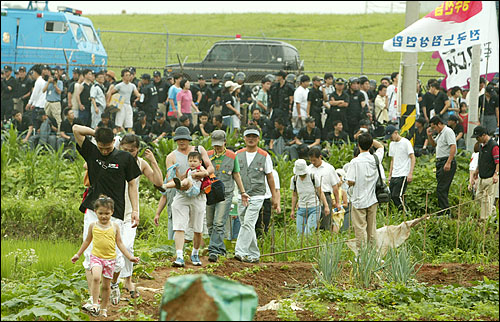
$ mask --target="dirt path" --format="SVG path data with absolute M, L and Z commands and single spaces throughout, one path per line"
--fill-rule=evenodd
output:
M 243 263 L 229 258 L 224 264 L 214 269 L 213 274 L 220 276 L 229 276 L 246 268 L 257 265 L 263 268 L 257 273 L 233 278 L 242 283 L 253 286 L 259 298 L 259 306 L 267 304 L 272 300 L 277 300 L 284 298 L 311 283 L 315 276 L 311 263 L 296 262 L 292 263 L 286 262 L 251 264 Z M 499 266 L 489 266 L 483 267 L 477 264 L 454 264 L 424 264 L 416 276 L 419 281 L 431 284 L 458 284 L 471 287 L 471 281 L 483 280 L 483 276 L 493 279 L 499 279 Z M 140 311 L 148 315 L 152 315 L 154 319 L 159 319 L 159 312 L 154 293 L 164 294 L 161 290 L 166 280 L 172 271 L 179 271 L 175 267 L 159 267 L 151 275 L 155 278 L 151 280 L 139 280 L 136 286 L 147 288 L 141 292 L 141 300 L 130 313 L 117 311 L 120 309 L 129 306 L 129 302 L 125 299 L 129 297 L 127 290 L 122 291 L 122 299 L 118 306 L 110 306 L 108 310 L 108 319 L 90 317 L 92 321 L 103 320 L 111 321 L 130 316 Z M 276 311 L 256 312 L 255 321 L 269 320 L 277 320 Z M 313 316 L 306 311 L 298 315 L 301 320 L 315 320 Z M 193 269 L 195 274 L 200 268 L 187 263 L 185 269 Z M 208 257 L 201 257 L 202 262 L 208 264 Z

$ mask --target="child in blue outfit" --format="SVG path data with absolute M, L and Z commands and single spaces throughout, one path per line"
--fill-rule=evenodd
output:
M 206 169 L 201 165 L 202 161 L 201 153 L 197 152 L 190 152 L 188 155 L 189 168 L 186 172 L 186 178 L 181 181 L 179 178 L 175 177 L 162 186 L 165 189 L 169 189 L 174 188 L 178 189 L 178 192 L 185 194 L 188 197 L 197 197 L 200 193 L 202 184 L 202 180 L 198 179 L 193 179 L 192 175 L 197 172 L 206 172 Z M 167 179 L 169 179 L 168 172 L 167 174 Z M 184 190 L 180 190 L 181 188 Z

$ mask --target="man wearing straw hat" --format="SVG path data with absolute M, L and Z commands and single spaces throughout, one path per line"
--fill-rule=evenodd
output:
M 266 176 L 272 195 L 272 205 L 275 210 L 278 206 L 278 199 L 276 195 L 274 179 L 272 172 L 273 166 L 270 155 L 262 149 L 258 147 L 260 137 L 260 133 L 255 126 L 250 126 L 243 132 L 246 148 L 239 150 L 237 153 L 240 169 L 240 173 L 244 190 L 239 193 L 245 192 L 249 197 L 248 205 L 244 205 L 240 195 L 239 197 L 238 208 L 238 213 L 241 225 L 235 248 L 235 259 L 250 263 L 258 263 L 260 256 L 255 229 L 256 224 L 260 210 L 264 202 L 266 190 L 265 185 Z

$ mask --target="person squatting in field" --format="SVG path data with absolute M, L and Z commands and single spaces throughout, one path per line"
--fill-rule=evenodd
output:
M 101 194 L 94 204 L 94 209 L 99 221 L 90 223 L 88 229 L 88 233 L 79 250 L 71 259 L 74 264 L 88 247 L 93 244 L 90 256 L 90 268 L 92 273 L 92 277 L 90 285 L 92 304 L 88 303 L 84 306 L 94 316 L 100 316 L 107 317 L 107 308 L 111 291 L 111 282 L 115 268 L 117 257 L 116 247 L 118 247 L 128 260 L 132 262 L 138 262 L 140 258 L 132 256 L 123 243 L 120 231 L 121 230 L 117 223 L 111 221 L 112 215 L 114 211 L 114 204 L 113 200 L 105 195 Z M 99 291 L 101 284 L 101 274 L 102 276 L 102 301 L 99 306 Z

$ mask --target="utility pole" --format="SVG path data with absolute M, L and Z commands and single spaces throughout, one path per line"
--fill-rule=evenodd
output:
M 480 63 L 481 45 L 474 45 L 472 48 L 471 76 L 470 80 L 469 97 L 469 105 L 468 126 L 466 138 L 467 150 L 472 151 L 476 140 L 471 138 L 474 129 L 479 120 L 479 112 L 478 108 L 479 98 L 479 91 L 480 69 Z
M 365 14 L 369 13 L 368 12 L 368 1 L 365 1 Z
M 402 78 L 400 74 L 400 82 L 402 79 L 401 106 L 400 133 L 408 131 L 414 127 L 416 116 L 416 97 L 417 83 L 418 53 L 405 53 L 403 55 L 403 65 Z M 405 29 L 419 19 L 419 7 L 420 5 L 418 1 L 406 1 Z

